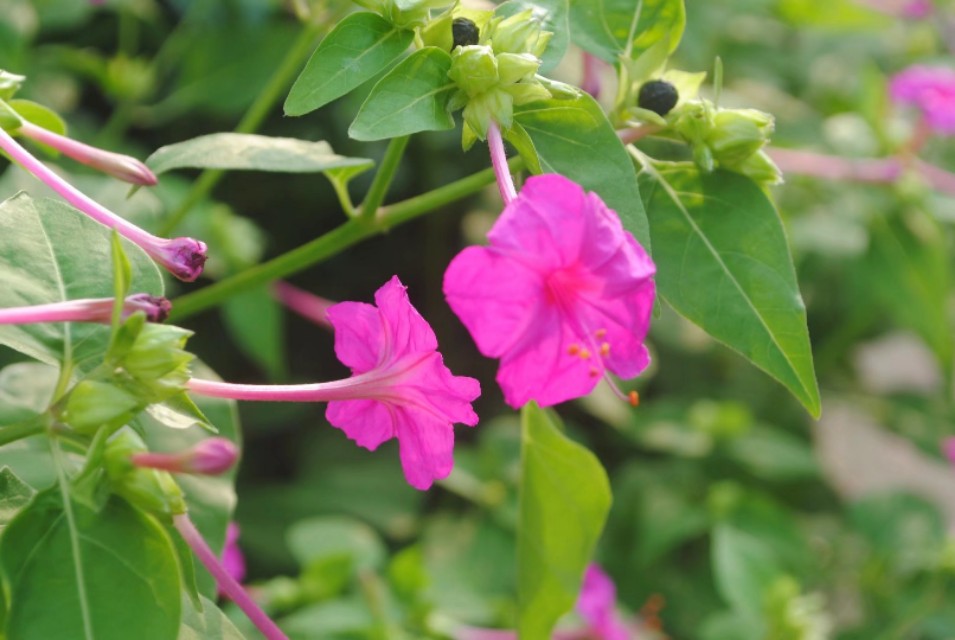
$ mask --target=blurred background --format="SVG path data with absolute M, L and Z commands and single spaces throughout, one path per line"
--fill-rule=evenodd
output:
M 619 605 L 643 638 L 734 639 L 955 639 L 955 475 L 942 443 L 955 433 L 953 420 L 952 249 L 953 196 L 935 193 L 915 171 L 889 185 L 862 185 L 794 174 L 772 192 L 786 225 L 805 301 L 823 401 L 823 418 L 814 422 L 780 385 L 662 305 L 648 339 L 655 363 L 636 383 L 642 404 L 632 411 L 604 389 L 558 410 L 572 435 L 599 455 L 612 480 L 615 503 L 596 558 L 617 584 Z M 295 638 L 439 638 L 457 623 L 507 628 L 514 610 L 514 532 L 520 440 L 517 420 L 494 383 L 495 363 L 481 357 L 440 294 L 444 267 L 462 246 L 480 241 L 502 205 L 493 185 L 486 192 L 393 230 L 293 277 L 291 283 L 329 299 L 370 301 L 375 290 L 396 273 L 436 332 L 451 371 L 482 380 L 478 428 L 457 427 L 456 471 L 429 493 L 417 492 L 403 481 L 394 440 L 372 453 L 357 448 L 324 420 L 324 406 L 241 404 L 244 444 L 237 515 L 249 577 Z M 58 111 L 76 139 L 143 158 L 164 145 L 235 128 L 284 60 L 303 28 L 291 6 L 277 0 L 0 0 L 0 68 L 29 77 L 20 95 Z M 774 145 L 850 158 L 885 158 L 899 153 L 916 133 L 917 118 L 888 101 L 887 79 L 914 63 L 954 67 L 955 9 L 941 0 L 922 15 L 905 14 L 902 2 L 835 0 L 689 0 L 686 32 L 670 66 L 690 71 L 711 70 L 718 55 L 724 70 L 723 104 L 765 110 L 777 116 Z M 194 285 L 169 282 L 170 298 L 291 249 L 337 225 L 344 218 L 330 183 L 322 176 L 233 172 L 195 205 L 176 231 L 206 240 L 211 256 L 205 278 Z M 240 382 L 299 382 L 337 379 L 348 372 L 334 357 L 331 334 L 282 308 L 261 289 L 183 323 L 196 332 L 189 347 L 225 379 Z M 387 201 L 413 196 L 489 166 L 484 146 L 461 152 L 459 131 L 415 135 Z M 200 173 L 181 170 L 127 199 L 127 187 L 62 158 L 57 165 L 91 196 L 152 230 L 161 230 Z M 371 85 L 301 119 L 282 116 L 283 92 L 258 129 L 261 134 L 327 141 L 342 155 L 380 159 L 384 144 L 351 142 L 344 133 Z M 955 168 L 953 138 L 930 137 L 918 154 L 939 168 Z M 25 173 L 6 167 L 0 177 L 0 197 L 42 188 Z M 354 7 L 343 0 L 307 5 L 328 26 Z M 574 84 L 580 81 L 581 53 L 573 48 L 554 76 Z M 368 186 L 370 173 L 350 183 L 356 201 Z

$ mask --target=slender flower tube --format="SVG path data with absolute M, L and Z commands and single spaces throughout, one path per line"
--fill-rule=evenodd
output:
M 252 385 L 193 379 L 188 384 L 192 392 L 208 396 L 257 401 L 328 402 L 326 417 L 332 425 L 342 430 L 360 446 L 372 450 L 393 437 L 398 438 L 400 456 L 405 476 L 411 486 L 423 490 L 429 488 L 435 479 L 447 478 L 453 467 L 454 423 L 477 424 L 478 418 L 470 404 L 481 394 L 478 382 L 471 378 L 453 375 L 444 364 L 433 330 L 410 303 L 405 288 L 396 276 L 375 292 L 376 306 L 354 302 L 342 302 L 329 308 L 327 314 L 335 332 L 335 350 L 339 360 L 351 368 L 353 375 L 346 379 L 322 383 L 290 385 Z
M 100 149 L 66 137 L 33 124 L 24 120 L 17 131 L 25 137 L 54 148 L 73 159 L 129 183 L 142 186 L 155 186 L 158 181 L 154 173 L 142 162 L 130 156 Z
M 111 323 L 114 298 L 101 298 L 99 299 L 81 299 L 23 307 L 0 309 L 0 324 L 25 324 L 63 322 Z M 138 311 L 144 311 L 149 322 L 163 322 L 168 316 L 172 305 L 166 298 L 143 294 L 135 294 L 126 298 L 123 309 L 124 318 Z
M 333 328 L 327 314 L 328 309 L 335 305 L 336 303 L 307 292 L 286 282 L 279 281 L 274 283 L 272 290 L 274 297 L 288 308 L 309 320 L 328 329 Z
M 517 196 L 515 187 L 507 163 L 507 158 L 499 126 L 493 119 L 488 126 L 487 137 L 491 158 L 501 195 L 505 205 L 510 204 Z
M 201 273 L 207 257 L 205 243 L 194 239 L 185 237 L 166 239 L 155 236 L 119 216 L 98 203 L 74 187 L 38 160 L 25 149 L 8 133 L 0 127 L 0 148 L 7 152 L 9 156 L 63 197 L 69 203 L 99 223 L 116 230 L 119 234 L 140 246 L 144 251 L 178 278 L 188 282 L 195 280 Z
M 279 628 L 249 595 L 231 574 L 207 544 L 186 513 L 182 513 L 173 516 L 173 524 L 187 544 L 193 551 L 199 560 L 216 580 L 221 591 L 240 607 L 249 619 L 263 634 L 267 640 L 288 640 L 286 635 Z
M 130 458 L 130 462 L 137 467 L 157 469 L 173 473 L 184 473 L 204 475 L 220 475 L 226 472 L 234 466 L 239 456 L 239 449 L 234 443 L 227 439 L 219 437 L 213 437 L 202 441 L 190 449 L 177 453 L 141 452 L 133 454 Z

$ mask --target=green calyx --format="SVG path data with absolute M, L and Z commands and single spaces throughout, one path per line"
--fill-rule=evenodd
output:
M 412 29 L 422 27 L 428 24 L 431 19 L 430 13 L 431 9 L 441 8 L 452 4 L 452 0 L 355 0 L 356 3 L 379 14 L 397 27 L 405 29 Z
M 510 53 L 515 54 L 529 54 L 537 58 L 541 58 L 553 34 L 542 29 L 540 20 L 535 17 L 533 10 L 528 9 L 506 18 L 502 17 L 495 17 L 490 20 L 482 31 L 479 44 L 489 45 L 493 50 L 495 54 Z
M 147 447 L 140 437 L 131 430 L 127 428 L 114 435 L 107 444 L 104 454 L 104 464 L 112 491 L 121 496 L 135 506 L 155 515 L 169 517 L 184 513 L 187 509 L 182 492 L 172 475 L 167 472 L 136 467 L 130 460 L 133 454 L 147 452 Z
M 452 54 L 452 65 L 448 75 L 459 88 L 448 103 L 451 110 L 462 108 L 465 122 L 465 143 L 476 138 L 484 139 L 492 120 L 507 130 L 513 122 L 513 107 L 551 97 L 551 93 L 536 78 L 536 73 L 541 63 L 540 59 L 531 53 L 496 53 L 490 45 L 458 46 Z

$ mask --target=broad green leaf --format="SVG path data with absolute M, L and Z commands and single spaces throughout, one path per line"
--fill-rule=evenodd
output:
M 7 466 L 3 466 L 0 470 L 0 530 L 6 527 L 19 511 L 29 503 L 36 492 L 33 488 L 22 480 Z
M 650 250 L 650 232 L 632 161 L 600 106 L 589 95 L 583 94 L 572 100 L 553 99 L 535 102 L 515 109 L 515 120 L 528 134 L 538 155 L 540 167 L 547 173 L 560 173 L 599 195 L 609 207 L 617 212 L 625 228 L 633 234 L 646 249 Z M 519 152 L 526 153 L 526 146 L 519 138 L 514 141 Z M 530 167 L 534 166 L 533 159 L 527 162 Z
M 365 170 L 374 165 L 372 160 L 361 158 L 350 158 L 335 154 L 329 144 L 323 141 L 313 142 L 298 139 L 236 133 L 217 133 L 197 137 L 186 141 L 162 147 L 149 156 L 145 162 L 157 175 L 175 169 L 190 168 L 263 171 L 293 173 L 323 172 L 346 167 L 353 167 Z
M 508 17 L 529 9 L 533 11 L 534 18 L 540 20 L 543 30 L 554 33 L 542 57 L 541 73 L 546 73 L 554 69 L 564 56 L 570 40 L 568 25 L 568 0 L 510 0 L 500 5 L 496 10 L 494 14 Z
M 408 57 L 381 79 L 372 90 L 349 129 L 349 135 L 356 140 L 376 140 L 406 135 L 422 131 L 452 129 L 455 123 L 447 108 L 447 103 L 456 85 L 447 77 L 452 63 L 449 53 L 433 47 L 424 47 Z
M 182 621 L 177 640 L 245 640 L 245 638 L 215 603 L 202 596 L 201 600 L 202 610 L 200 611 L 187 600 L 183 600 Z
M 641 190 L 649 215 L 657 270 L 656 281 L 661 295 L 675 310 L 776 378 L 816 417 L 821 410 L 806 321 L 805 307 L 800 295 L 783 225 L 771 201 L 759 187 L 746 177 L 725 170 L 703 175 L 690 163 L 645 164 L 640 176 Z
M 620 54 L 634 59 L 659 41 L 667 40 L 669 52 L 674 51 L 681 40 L 686 20 L 683 0 L 570 0 L 570 22 L 573 26 L 572 35 L 575 43 L 590 53 L 614 64 Z
M 223 306 L 225 324 L 241 350 L 265 370 L 272 380 L 282 378 L 286 372 L 284 348 L 285 339 L 283 315 L 278 304 L 265 287 L 258 287 L 229 298 Z
M 407 49 L 413 38 L 413 31 L 398 28 L 380 16 L 372 13 L 360 12 L 346 17 L 325 37 L 314 52 L 292 87 L 284 106 L 285 115 L 299 116 L 310 112 L 348 93 L 384 70 Z
M 181 599 L 178 567 L 172 541 L 156 521 L 117 498 L 110 500 L 101 511 L 95 512 L 75 501 L 66 510 L 57 487 L 43 492 L 8 525 L 0 542 L 0 564 L 9 605 L 5 632 L 8 637 L 29 640 L 71 639 L 96 640 L 175 640 L 179 631 Z M 55 603 L 55 615 L 51 615 L 51 603 Z
M 66 204 L 50 199 L 33 199 L 23 192 L 0 204 L 0 307 L 17 307 L 85 298 L 112 297 L 111 258 L 111 231 Z M 109 326 L 83 323 L 0 325 L 0 343 L 48 364 L 55 365 L 66 359 L 72 359 L 81 371 L 100 364 L 110 335 Z M 163 292 L 162 278 L 152 260 L 137 246 L 125 240 L 123 246 L 132 266 L 131 291 L 159 295 Z
M 522 408 L 522 476 L 520 494 L 517 559 L 518 575 L 518 630 L 521 640 L 547 639 L 559 617 L 571 609 L 577 599 L 583 576 L 606 520 L 611 504 L 610 486 L 605 471 L 594 454 L 566 437 L 553 422 L 550 416 L 532 402 Z

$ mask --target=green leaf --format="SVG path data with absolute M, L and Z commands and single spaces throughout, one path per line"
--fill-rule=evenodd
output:
M 288 547 L 300 565 L 304 567 L 315 561 L 335 556 L 348 556 L 357 569 L 375 569 L 381 567 L 387 555 L 383 542 L 373 529 L 360 521 L 350 518 L 329 516 L 299 521 L 290 528 L 287 537 Z
M 752 623 L 761 619 L 767 591 L 774 581 L 783 574 L 782 570 L 770 547 L 765 544 L 760 538 L 744 530 L 727 523 L 720 523 L 712 531 L 712 553 L 713 572 L 717 588 L 721 596 L 737 611 L 746 615 Z
M 108 275 L 111 267 L 111 231 L 68 205 L 49 199 L 33 199 L 23 192 L 0 204 L 0 307 L 15 307 L 57 302 L 74 299 L 113 297 L 113 281 Z M 101 362 L 110 334 L 109 326 L 83 323 L 0 325 L 0 343 L 48 364 L 56 365 L 65 360 L 73 360 L 80 370 L 88 370 Z M 155 263 L 137 246 L 123 239 L 123 246 L 132 268 L 131 291 L 162 295 L 162 280 Z
M 272 379 L 282 378 L 286 372 L 284 350 L 285 339 L 283 316 L 279 305 L 272 297 L 266 287 L 258 287 L 229 298 L 223 306 L 225 325 L 242 351 L 262 367 Z
M 547 73 L 556 67 L 565 55 L 570 39 L 568 24 L 568 0 L 509 0 L 498 7 L 495 11 L 495 15 L 508 17 L 529 9 L 533 11 L 534 18 L 540 20 L 543 30 L 554 33 L 542 57 L 541 74 Z
M 659 41 L 668 40 L 668 51 L 675 51 L 682 37 L 686 20 L 683 0 L 570 0 L 570 22 L 574 27 L 572 31 L 574 42 L 587 51 L 611 63 L 615 63 L 621 54 L 634 59 Z
M 425 47 L 412 54 L 393 69 L 376 84 L 362 106 L 348 133 L 353 138 L 359 140 L 377 140 L 431 130 L 444 130 L 453 128 L 454 121 L 446 105 L 456 85 L 447 76 L 451 66 L 451 58 L 448 53 L 434 47 Z
M 645 164 L 640 176 L 641 190 L 650 218 L 659 293 L 675 310 L 776 378 L 817 418 L 821 410 L 806 321 L 805 307 L 800 295 L 783 225 L 771 201 L 755 183 L 740 174 L 723 171 L 703 175 L 690 163 Z
M 650 250 L 650 230 L 643 204 L 641 200 L 632 160 L 603 111 L 590 95 L 583 94 L 572 100 L 553 99 L 535 102 L 515 109 L 515 122 L 522 126 L 532 141 L 544 173 L 559 173 L 601 196 L 605 203 L 617 212 L 625 228 L 633 234 L 646 249 Z M 526 153 L 526 144 L 515 138 L 514 143 L 519 152 Z M 529 159 L 528 166 L 533 168 L 535 160 Z
M 518 570 L 518 629 L 520 637 L 530 639 L 547 638 L 559 617 L 570 609 L 577 599 L 584 571 L 591 558 L 609 511 L 611 500 L 609 481 L 599 461 L 590 451 L 567 438 L 554 423 L 549 415 L 532 402 L 522 408 L 522 477 L 520 495 L 517 562 Z
M 177 640 L 246 640 L 243 636 L 224 613 L 217 607 L 215 603 L 203 597 L 201 601 L 201 612 L 187 600 L 183 602 L 183 610 L 182 623 Z
M 66 135 L 67 125 L 56 112 L 40 104 L 28 100 L 14 99 L 6 103 L 24 120 L 60 135 Z M 47 145 L 31 140 L 31 143 L 36 145 L 46 153 L 54 157 L 60 155 L 59 151 Z
M 784 19 L 796 27 L 807 26 L 854 30 L 873 30 L 890 27 L 895 19 L 851 0 L 779 0 L 778 11 Z
M 36 492 L 33 488 L 22 480 L 7 466 L 3 466 L 0 470 L 0 530 L 6 527 L 8 523 L 12 521 L 18 512 L 29 503 Z
M 347 167 L 354 167 L 366 170 L 373 165 L 373 161 L 365 158 L 350 158 L 335 154 L 329 144 L 323 141 L 312 142 L 298 139 L 236 133 L 217 133 L 197 137 L 186 141 L 162 147 L 149 156 L 145 162 L 157 175 L 174 169 L 189 168 L 267 171 L 271 172 L 302 173 L 322 172 Z
M 360 12 L 346 17 L 324 38 L 293 85 L 284 106 L 285 115 L 299 116 L 310 112 L 348 93 L 383 71 L 407 49 L 413 38 L 413 31 L 397 28 L 380 16 L 372 13 Z
M 159 524 L 115 497 L 99 513 L 73 502 L 70 509 L 65 509 L 58 488 L 41 493 L 8 525 L 0 542 L 0 564 L 9 605 L 5 631 L 8 637 L 26 640 L 72 639 L 97 640 L 127 640 L 133 635 L 139 640 L 175 640 L 179 631 L 181 598 L 178 568 L 172 542 Z M 55 603 L 55 615 L 51 615 L 51 603 Z

